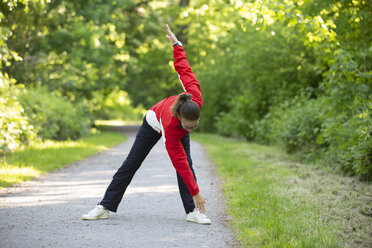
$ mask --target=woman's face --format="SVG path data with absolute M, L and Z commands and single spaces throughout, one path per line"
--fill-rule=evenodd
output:
M 189 132 L 191 132 L 195 129 L 199 127 L 199 121 L 200 119 L 192 121 L 186 119 L 180 118 L 180 121 L 183 129 Z

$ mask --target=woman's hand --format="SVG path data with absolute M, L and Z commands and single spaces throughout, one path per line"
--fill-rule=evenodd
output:
M 177 38 L 176 37 L 172 32 L 167 24 L 165 24 L 165 25 L 167 29 L 168 35 L 166 35 L 166 38 L 172 42 L 172 46 L 173 45 L 178 42 Z
M 200 213 L 204 214 L 206 212 L 205 207 L 206 202 L 203 196 L 199 193 L 195 195 L 194 194 L 193 199 L 194 203 L 196 208 L 198 209 Z

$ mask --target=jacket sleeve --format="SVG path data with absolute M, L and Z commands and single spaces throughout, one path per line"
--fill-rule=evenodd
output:
M 168 153 L 172 163 L 174 167 L 183 180 L 191 195 L 193 196 L 199 193 L 199 188 L 195 180 L 187 160 L 187 156 L 183 147 L 181 141 L 178 137 L 173 136 L 171 133 L 167 132 L 165 135 L 165 147 Z
M 196 77 L 192 71 L 190 66 L 187 60 L 186 53 L 182 47 L 183 46 L 175 46 L 173 50 L 174 60 L 175 60 L 174 65 L 174 67 L 177 72 L 179 76 L 179 78 L 183 87 L 186 92 L 191 94 L 192 96 L 192 100 L 198 104 L 200 108 L 201 107 L 203 103 L 199 82 L 197 81 Z

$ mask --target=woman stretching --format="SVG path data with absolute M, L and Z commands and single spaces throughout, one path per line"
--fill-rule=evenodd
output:
M 194 171 L 190 154 L 190 144 L 189 133 L 198 127 L 200 118 L 200 108 L 203 102 L 199 84 L 189 65 L 186 55 L 181 43 L 166 24 L 168 35 L 165 37 L 173 43 L 174 65 L 177 72 L 185 92 L 176 96 L 171 96 L 162 100 L 148 110 L 128 156 L 116 173 L 107 189 L 103 199 L 95 208 L 81 218 L 87 220 L 105 219 L 109 217 L 109 211 L 116 212 L 124 194 L 135 173 L 139 168 L 150 151 L 160 138 L 162 137 L 165 146 L 173 165 L 176 169 L 179 189 L 182 200 L 187 216 L 187 221 L 203 224 L 210 224 L 211 222 L 205 214 L 205 200 L 199 191 Z

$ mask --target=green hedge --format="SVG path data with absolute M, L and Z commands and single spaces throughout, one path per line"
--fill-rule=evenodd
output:
M 39 87 L 38 88 L 26 89 L 22 90 L 18 96 L 19 100 L 24 108 L 25 114 L 28 118 L 38 136 L 43 139 L 65 140 L 70 139 L 75 139 L 89 133 L 89 127 L 91 123 L 88 111 L 86 107 L 83 103 L 72 103 L 59 96 L 56 93 L 50 92 L 45 88 Z

